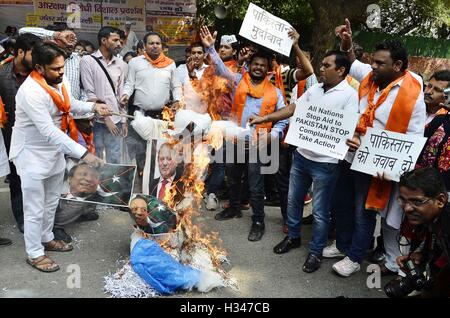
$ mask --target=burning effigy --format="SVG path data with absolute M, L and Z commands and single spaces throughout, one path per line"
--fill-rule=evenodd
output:
M 218 123 L 212 125 L 211 117 L 207 114 L 200 114 L 190 110 L 179 110 L 175 116 L 167 116 L 175 121 L 153 119 L 136 112 L 132 126 L 140 136 L 149 142 L 156 139 L 165 138 L 167 147 L 177 159 L 178 166 L 182 166 L 182 174 L 165 189 L 160 186 L 159 193 L 164 192 L 163 199 L 147 194 L 134 196 L 130 204 L 130 214 L 135 224 L 131 237 L 130 260 L 116 273 L 105 278 L 106 282 L 105 290 L 115 297 L 151 297 L 157 295 L 169 295 L 181 290 L 190 290 L 195 289 L 201 292 L 206 292 L 218 287 L 226 287 L 237 288 L 236 281 L 221 267 L 227 260 L 227 253 L 220 245 L 218 233 L 203 234 L 199 225 L 194 221 L 201 207 L 204 188 L 204 181 L 211 158 L 211 150 L 221 147 L 227 125 Z

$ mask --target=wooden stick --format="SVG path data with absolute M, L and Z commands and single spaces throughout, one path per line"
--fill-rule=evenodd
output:
M 113 112 L 112 115 L 124 117 L 131 119 L 133 119 L 134 121 L 135 117 L 130 115 L 118 113 Z

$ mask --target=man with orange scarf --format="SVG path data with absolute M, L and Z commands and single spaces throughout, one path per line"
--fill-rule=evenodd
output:
M 270 56 L 265 56 L 258 52 L 250 58 L 249 70 L 244 75 L 230 72 L 217 53 L 214 47 L 216 32 L 212 36 L 207 27 L 203 27 L 200 31 L 202 41 L 213 62 L 216 66 L 216 72 L 229 80 L 234 90 L 233 95 L 232 116 L 236 118 L 238 126 L 243 128 L 247 126 L 248 118 L 254 113 L 258 113 L 263 116 L 285 107 L 284 98 L 281 91 L 271 84 L 267 77 L 270 66 Z M 226 220 L 242 216 L 240 209 L 240 188 L 241 180 L 244 169 L 248 169 L 248 176 L 250 191 L 250 201 L 253 212 L 251 229 L 248 237 L 248 241 L 259 241 L 265 232 L 264 215 L 264 176 L 261 171 L 262 165 L 258 158 L 257 163 L 249 162 L 247 150 L 245 156 L 245 163 L 233 163 L 227 164 L 227 171 L 230 193 L 230 207 L 215 215 L 215 220 Z M 257 125 L 256 133 L 266 130 L 268 141 L 278 142 L 277 138 L 281 138 L 288 121 L 282 120 L 275 124 Z M 246 142 L 253 136 L 246 136 Z
M 417 75 L 407 70 L 408 66 L 408 55 L 406 50 L 399 41 L 386 41 L 376 46 L 372 64 L 365 64 L 355 59 L 352 42 L 352 35 L 350 23 L 346 18 L 346 24 L 336 28 L 336 33 L 341 39 L 341 50 L 346 52 L 352 64 L 350 75 L 360 82 L 359 93 L 359 111 L 361 116 L 353 139 L 346 142 L 354 151 L 360 146 L 360 136 L 364 135 L 368 127 L 372 127 L 396 132 L 423 136 L 425 124 L 426 112 L 422 87 L 422 79 Z M 382 175 L 375 177 L 354 171 L 349 171 L 350 178 L 353 182 L 354 188 L 344 183 L 338 184 L 336 188 L 341 191 L 354 192 L 354 206 L 347 209 L 336 209 L 336 226 L 337 246 L 331 246 L 336 255 L 340 254 L 344 259 L 334 264 L 333 269 L 342 276 L 347 277 L 358 271 L 368 249 L 375 229 L 377 213 L 381 213 L 382 219 L 382 230 L 386 252 L 386 262 L 381 269 L 381 275 L 397 274 L 398 268 L 395 259 L 401 255 L 397 238 L 403 212 L 396 199 L 398 195 L 398 184 L 385 179 Z M 325 248 L 324 253 L 331 251 Z
M 132 100 L 128 106 L 130 115 L 139 110 L 145 115 L 157 119 L 162 119 L 162 111 L 164 106 L 172 102 L 172 108 L 177 109 L 182 93 L 181 84 L 176 75 L 176 66 L 174 61 L 168 57 L 164 55 L 163 50 L 161 36 L 155 32 L 149 32 L 143 37 L 144 47 L 144 54 L 132 59 L 128 65 L 128 75 L 124 87 L 123 94 L 120 100 L 122 106 L 125 106 L 129 100 Z M 143 140 L 134 129 L 130 125 L 127 140 L 127 146 L 131 149 L 136 149 L 132 153 L 136 159 L 138 172 L 139 177 L 143 175 L 146 158 L 147 141 Z M 152 158 L 156 153 L 156 143 L 153 147 Z
M 71 98 L 70 85 L 64 75 L 64 60 L 65 52 L 54 44 L 39 44 L 34 47 L 32 53 L 33 70 L 18 91 L 16 98 L 16 119 L 11 141 L 10 158 L 14 163 L 21 178 L 21 184 L 24 200 L 23 204 L 24 212 L 24 233 L 25 245 L 28 256 L 27 263 L 40 271 L 51 272 L 58 270 L 59 266 L 52 260 L 45 255 L 45 251 L 65 252 L 72 250 L 72 246 L 60 241 L 55 240 L 52 231 L 55 213 L 60 196 L 66 162 L 64 154 L 78 159 L 82 159 L 89 164 L 95 166 L 101 165 L 103 161 L 93 155 L 84 147 L 77 143 L 78 137 L 78 131 L 70 112 L 79 113 L 94 112 L 102 116 L 111 115 L 111 110 L 104 104 L 81 102 Z

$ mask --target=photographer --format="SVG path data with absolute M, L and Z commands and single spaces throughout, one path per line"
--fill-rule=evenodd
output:
M 404 222 L 410 222 L 402 225 L 412 226 L 410 255 L 398 257 L 396 262 L 405 273 L 406 277 L 392 281 L 385 286 L 386 294 L 390 297 L 403 297 L 409 294 L 414 290 L 423 290 L 421 296 L 425 298 L 436 297 L 450 297 L 450 267 L 449 263 L 450 245 L 450 205 L 448 201 L 448 196 L 443 179 L 436 169 L 429 167 L 405 173 L 400 179 L 399 186 L 400 191 L 398 200 L 406 216 Z M 428 278 L 422 273 L 427 269 Z

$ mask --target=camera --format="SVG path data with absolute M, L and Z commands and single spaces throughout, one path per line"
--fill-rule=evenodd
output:
M 387 296 L 391 298 L 400 298 L 405 297 L 415 290 L 419 291 L 430 287 L 431 283 L 429 279 L 424 275 L 423 271 L 419 267 L 415 265 L 411 259 L 408 259 L 403 270 L 407 276 L 400 279 L 395 279 L 391 281 L 385 285 L 384 290 Z

